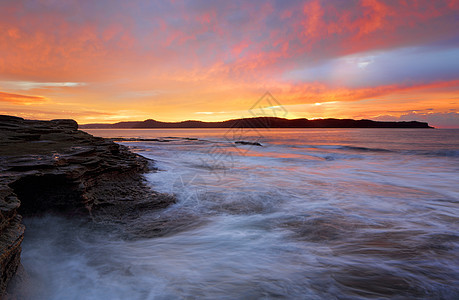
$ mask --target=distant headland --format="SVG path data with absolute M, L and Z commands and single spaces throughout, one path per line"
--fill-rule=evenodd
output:
M 164 128 L 433 128 L 428 123 L 415 121 L 405 121 L 395 122 L 377 121 L 362 119 L 363 120 L 343 119 L 319 119 L 309 120 L 304 118 L 296 119 L 289 119 L 273 117 L 258 117 L 254 118 L 245 118 L 216 122 L 207 122 L 192 120 L 177 122 L 163 122 L 150 119 L 143 121 L 136 121 L 120 122 L 112 124 L 87 124 L 78 126 L 82 129 L 131 129 Z

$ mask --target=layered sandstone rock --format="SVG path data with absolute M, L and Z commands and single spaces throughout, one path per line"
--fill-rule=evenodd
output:
M 152 191 L 145 183 L 142 173 L 149 169 L 151 162 L 145 158 L 130 152 L 126 147 L 105 139 L 96 137 L 78 130 L 78 124 L 72 120 L 34 121 L 9 116 L 0 116 L 0 293 L 4 293 L 7 284 L 16 271 L 20 263 L 21 244 L 25 228 L 21 223 L 21 215 L 34 215 L 52 211 L 57 213 L 91 218 L 99 222 L 123 222 L 134 219 L 144 211 L 166 207 L 174 201 L 173 197 Z

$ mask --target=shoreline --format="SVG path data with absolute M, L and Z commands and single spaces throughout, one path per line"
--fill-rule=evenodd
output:
M 0 116 L 0 209 L 0 264 L 1 268 L 0 295 L 4 296 L 8 285 L 20 266 L 21 246 L 26 228 L 22 222 L 22 216 L 33 216 L 51 212 L 66 216 L 81 218 L 88 218 L 92 221 L 103 224 L 126 225 L 144 212 L 161 209 L 175 203 L 175 199 L 170 195 L 157 193 L 148 186 L 143 177 L 144 173 L 154 170 L 152 161 L 140 155 L 132 153 L 126 146 L 116 144 L 112 140 L 96 137 L 78 129 L 78 124 L 73 120 L 34 121 L 10 116 Z
M 16 170 L 33 157 L 33 162 L 40 165 L 42 178 L 73 167 L 89 176 L 69 175 L 84 187 L 70 190 L 82 191 L 92 205 L 90 211 L 84 206 L 57 207 L 32 209 L 24 191 L 30 190 L 44 207 L 49 196 L 54 196 L 53 204 L 60 204 L 57 195 L 70 188 L 47 188 L 25 181 L 12 185 L 29 210 L 22 222 L 27 226 L 22 245 L 22 266 L 9 285 L 7 299 L 64 299 L 68 297 L 87 298 L 123 298 L 142 299 L 166 295 L 170 298 L 264 297 L 268 294 L 296 298 L 307 295 L 330 299 L 337 295 L 365 298 L 371 295 L 386 298 L 396 295 L 410 297 L 434 296 L 449 298 L 457 294 L 455 272 L 451 273 L 457 235 L 454 227 L 455 191 L 454 182 L 458 132 L 432 131 L 414 135 L 414 131 L 374 131 L 363 136 L 359 130 L 341 130 L 324 132 L 272 131 L 263 136 L 260 147 L 225 138 L 225 129 L 215 133 L 204 130 L 197 134 L 164 132 L 87 132 L 104 138 L 119 137 L 86 144 L 82 138 L 99 139 L 73 130 L 65 134 L 42 133 L 40 139 L 21 143 L 29 146 L 16 149 L 13 154 L 32 150 L 39 154 L 22 153 L 24 161 L 12 159 L 8 166 Z M 161 210 L 156 201 L 138 201 L 133 191 L 144 190 L 139 183 L 143 180 L 156 191 L 177 197 L 175 203 Z M 146 159 L 148 173 L 129 176 L 113 172 L 131 156 L 141 165 Z M 51 147 L 60 151 L 46 155 L 38 150 Z M 226 149 L 217 161 L 211 149 Z M 70 139 L 71 148 L 65 151 L 63 136 Z M 395 264 L 389 272 L 385 266 L 388 259 Z M 125 146 L 136 154 L 121 155 Z M 15 139 L 10 139 L 9 146 L 1 148 L 14 149 Z M 106 205 L 115 195 L 121 201 Z M 121 143 L 110 148 L 112 140 Z M 326 266 L 315 261 L 329 261 Z M 135 182 L 129 180 L 133 176 L 140 179 Z

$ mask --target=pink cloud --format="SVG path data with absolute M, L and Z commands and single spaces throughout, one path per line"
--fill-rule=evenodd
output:
M 105 12 L 103 2 L 94 7 L 75 0 L 60 6 L 45 6 L 28 1 L 15 1 L 0 5 L 0 49 L 1 53 L 0 72 L 6 76 L 23 78 L 52 77 L 80 77 L 108 78 L 135 70 L 153 67 L 175 69 L 200 66 L 206 67 L 222 61 L 231 54 L 234 60 L 226 61 L 228 69 L 241 76 L 245 73 L 262 72 L 276 73 L 292 66 L 292 60 L 297 64 L 305 65 L 346 54 L 419 44 L 455 36 L 458 24 L 456 15 L 458 8 L 457 1 L 401 1 L 363 0 L 359 2 L 325 1 L 312 0 L 301 5 L 285 4 L 276 9 L 272 3 L 244 2 L 242 8 L 228 2 L 192 7 L 179 2 L 152 10 L 142 9 L 149 2 L 139 1 L 124 3 Z
M 292 70 L 305 70 L 344 56 L 362 53 L 383 52 L 389 49 L 436 45 L 457 39 L 459 1 L 403 0 L 399 1 L 379 0 L 344 1 L 340 0 L 317 1 L 193 1 L 155 2 L 143 0 L 114 2 L 105 0 L 97 1 L 40 1 L 18 0 L 0 2 L 0 79 L 41 82 L 86 82 L 91 83 L 72 93 L 83 99 L 94 99 L 94 105 L 119 101 L 118 108 L 123 103 L 116 95 L 137 90 L 162 90 L 161 94 L 150 100 L 156 105 L 186 102 L 189 106 L 209 100 L 233 97 L 243 98 L 268 89 L 286 96 L 287 100 L 296 103 L 337 99 L 341 101 L 354 101 L 396 93 L 420 90 L 424 86 L 433 86 L 443 82 L 455 82 L 438 75 L 415 81 L 407 75 L 408 80 L 394 84 L 376 82 L 370 87 L 362 84 L 359 89 L 339 85 L 331 87 L 317 79 L 298 79 L 294 82 L 285 75 Z M 7 90 L 8 93 L 20 95 L 20 91 Z M 13 102 L 12 97 L 3 95 L 3 99 Z M 67 97 L 54 93 L 51 97 Z

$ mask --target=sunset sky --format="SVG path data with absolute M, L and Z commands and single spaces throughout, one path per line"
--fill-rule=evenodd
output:
M 213 121 L 250 116 L 248 110 L 268 90 L 288 113 L 286 118 L 346 118 L 384 120 L 421 120 L 438 127 L 459 127 L 459 0 L 359 0 L 265 1 L 78 1 L 44 0 L 40 1 L 0 0 L 0 113 L 36 119 L 74 118 L 80 123 L 111 123 L 119 121 L 153 119 L 162 121 L 199 120 Z

